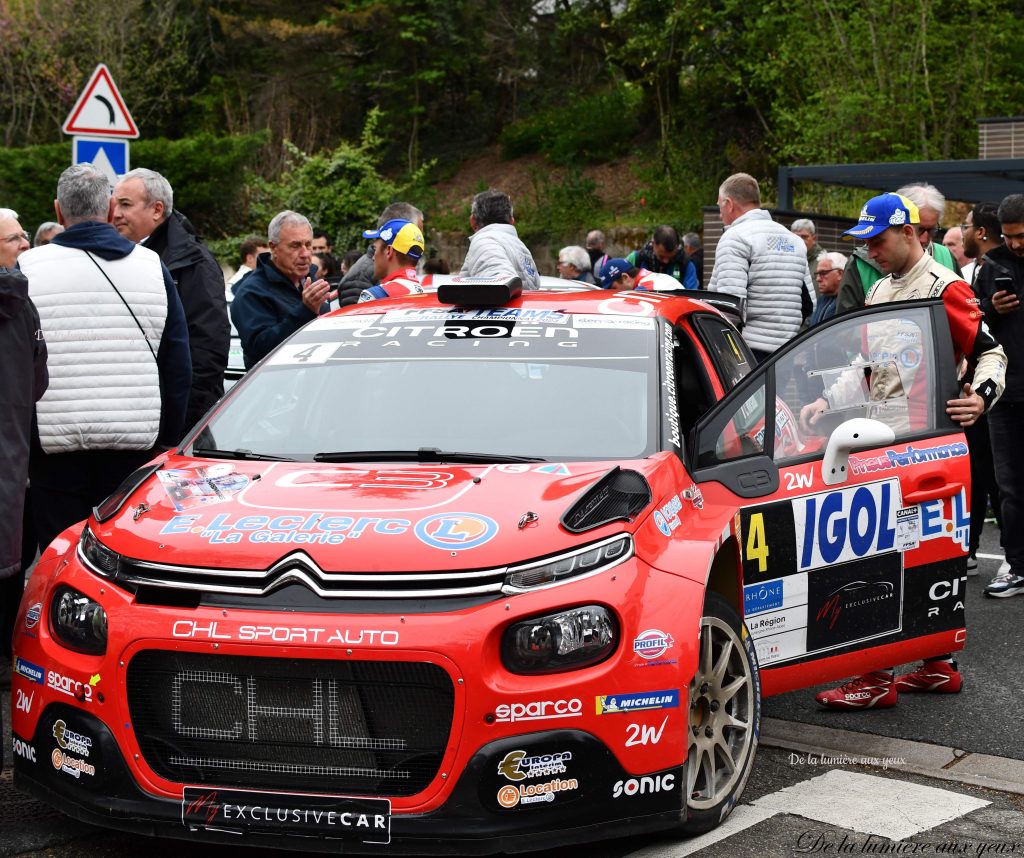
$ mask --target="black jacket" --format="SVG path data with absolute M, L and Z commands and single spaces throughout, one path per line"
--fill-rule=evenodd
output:
M 0 368 L 0 511 L 0 580 L 16 574 L 20 571 L 22 548 L 22 519 L 27 479 L 31 431 L 35 403 L 44 393 L 48 384 L 46 344 L 39 332 L 41 327 L 38 312 L 28 296 L 28 281 L 20 271 L 0 268 Z
M 992 303 L 992 296 L 998 291 L 1012 291 L 1024 302 L 1024 261 L 1003 244 L 985 254 L 984 263 L 976 273 L 974 289 L 981 303 L 981 307 L 991 333 L 1003 348 L 1007 358 L 1006 386 L 1000 401 L 1024 403 L 1024 307 L 1004 315 L 997 312 Z
M 357 303 L 361 292 L 375 285 L 373 261 L 374 256 L 372 243 L 367 250 L 350 268 L 342 279 L 338 289 L 338 306 L 342 307 Z
M 157 227 L 143 244 L 158 253 L 171 274 L 179 294 L 187 322 L 192 363 L 192 380 L 186 416 L 186 429 L 191 428 L 224 393 L 224 377 L 230 344 L 230 324 L 228 318 L 223 272 L 213 255 L 198 239 L 187 220 L 174 210 L 170 217 Z

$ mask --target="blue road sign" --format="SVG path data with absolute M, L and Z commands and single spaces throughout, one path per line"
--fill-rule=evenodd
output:
M 72 164 L 91 163 L 107 175 L 112 187 L 117 182 L 118 178 L 129 170 L 129 141 L 124 139 L 109 138 L 88 138 L 75 136 L 73 140 Z

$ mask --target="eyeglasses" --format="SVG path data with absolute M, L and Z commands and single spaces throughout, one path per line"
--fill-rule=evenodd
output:
M 22 242 L 29 242 L 30 238 L 27 232 L 22 232 L 18 233 L 13 233 L 7 236 L 2 239 L 5 243 L 14 244 Z
M 969 229 L 973 229 L 975 225 L 972 223 L 967 223 L 966 222 L 959 224 L 960 228 L 961 228 L 962 232 L 966 231 Z
M 823 278 L 829 274 L 842 271 L 839 269 L 831 269 L 824 271 L 815 271 L 815 278 Z
M 939 227 L 935 227 L 929 228 L 921 226 L 917 226 L 916 229 L 917 235 L 920 236 L 927 234 L 934 238 L 938 234 Z

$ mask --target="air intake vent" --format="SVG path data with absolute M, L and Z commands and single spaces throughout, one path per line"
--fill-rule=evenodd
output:
M 580 497 L 563 516 L 561 522 L 566 529 L 573 533 L 579 533 L 593 529 L 616 520 L 632 520 L 651 502 L 652 496 L 648 483 L 640 473 L 632 470 L 623 470 L 618 466 L 610 471 Z

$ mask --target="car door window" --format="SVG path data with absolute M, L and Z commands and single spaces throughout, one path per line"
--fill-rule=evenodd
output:
M 896 312 L 837 320 L 826 330 L 797 344 L 774 364 L 776 403 L 775 461 L 780 464 L 821 448 L 829 435 L 839 424 L 854 417 L 865 417 L 883 422 L 894 430 L 897 440 L 934 431 L 938 427 L 934 391 L 937 372 L 930 311 L 924 307 L 908 307 Z
M 893 427 L 897 441 L 949 429 L 949 419 L 937 402 L 953 395 L 956 383 L 946 319 L 941 318 L 941 330 L 936 321 L 943 311 L 939 301 L 920 301 L 877 307 L 835 319 L 810 332 L 743 381 L 698 427 L 696 439 L 697 465 L 700 469 L 767 452 L 778 465 L 822 452 L 830 434 L 840 423 L 855 417 L 868 417 Z
M 735 329 L 720 318 L 715 316 L 694 314 L 692 321 L 711 357 L 725 390 L 730 390 L 751 371 L 755 362 L 747 346 Z

